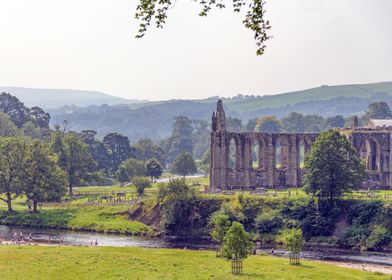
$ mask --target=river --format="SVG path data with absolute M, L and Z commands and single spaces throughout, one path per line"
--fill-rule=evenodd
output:
M 212 250 L 217 248 L 217 244 L 203 240 L 184 240 L 153 238 L 147 238 L 130 236 L 114 235 L 86 232 L 77 232 L 60 230 L 28 228 L 23 228 L 4 226 L 0 226 L 0 232 L 6 240 L 12 240 L 15 233 L 18 234 L 22 233 L 25 237 L 30 234 L 34 243 L 46 243 L 57 244 L 61 243 L 65 245 L 76 246 L 87 246 L 97 241 L 98 246 L 129 247 L 169 248 L 175 248 L 199 250 Z M 392 266 L 392 254 L 377 252 L 362 252 L 336 248 L 324 247 L 306 246 L 304 250 L 301 254 L 301 258 L 305 259 L 314 260 L 360 263 L 367 264 L 375 264 L 388 266 Z M 284 257 L 288 256 L 288 252 L 280 249 L 275 249 L 274 254 L 280 257 Z M 257 251 L 269 253 L 270 249 L 266 248 L 262 248 Z

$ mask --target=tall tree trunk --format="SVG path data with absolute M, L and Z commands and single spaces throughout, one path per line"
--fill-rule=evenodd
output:
M 7 202 L 8 212 L 13 212 L 12 206 L 12 202 L 11 193 L 7 192 L 6 197 L 7 195 Z
M 69 195 L 72 196 L 73 196 L 73 184 L 71 183 L 69 183 Z
M 33 212 L 36 213 L 38 212 L 38 201 L 33 200 Z

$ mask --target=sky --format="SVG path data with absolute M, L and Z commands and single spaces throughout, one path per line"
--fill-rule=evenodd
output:
M 169 12 L 167 22 L 163 30 L 151 28 L 143 39 L 135 39 L 139 24 L 134 17 L 137 0 L 0 0 L 0 85 L 39 88 L 50 88 L 95 90 L 130 99 L 166 100 L 171 99 L 199 99 L 217 95 L 226 97 L 242 94 L 267 95 L 326 85 L 392 81 L 392 69 L 391 0 L 266 0 L 267 17 L 273 25 L 270 33 L 273 37 L 268 43 L 265 55 L 257 57 L 252 33 L 244 28 L 241 15 L 234 14 L 231 9 L 213 11 L 207 18 L 197 16 L 200 8 L 193 0 L 180 0 Z

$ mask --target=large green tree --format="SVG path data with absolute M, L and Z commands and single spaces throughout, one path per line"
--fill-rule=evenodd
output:
M 68 186 L 70 195 L 73 195 L 73 187 L 81 183 L 83 179 L 88 177 L 89 173 L 90 173 L 96 168 L 96 164 L 89 152 L 88 146 L 84 143 L 79 135 L 73 132 L 70 132 L 65 134 L 60 131 L 55 131 L 53 137 L 52 142 L 52 146 L 53 150 L 57 153 L 58 157 L 58 163 L 62 170 L 66 172 L 67 176 Z
M 335 131 L 331 130 L 320 134 L 313 146 L 310 152 L 305 159 L 305 166 L 306 172 L 303 185 L 305 191 L 321 198 L 327 198 L 332 201 L 343 193 L 360 187 L 366 175 L 366 170 L 364 164 L 357 155 L 356 151 L 345 136 Z
M 113 173 L 117 170 L 120 164 L 124 161 L 132 157 L 136 157 L 135 150 L 131 147 L 129 138 L 119 133 L 110 133 L 103 138 L 103 143 L 106 149 L 107 155 L 109 162 L 109 171 Z
M 184 177 L 188 175 L 193 174 L 197 172 L 197 167 L 194 159 L 192 155 L 189 153 L 183 152 L 185 153 L 180 153 L 175 159 L 173 164 L 172 165 L 172 171 L 174 174 L 178 174 L 184 176 Z
M 49 147 L 37 140 L 36 140 L 31 143 L 27 149 L 26 155 L 22 170 L 23 170 L 23 174 L 21 178 L 24 186 L 24 192 L 27 198 L 33 202 L 33 211 L 37 212 L 38 203 L 44 201 L 57 201 L 66 194 L 66 175 L 57 164 L 55 155 L 53 155 Z
M 264 52 L 266 47 L 265 43 L 270 37 L 267 33 L 270 28 L 269 21 L 265 19 L 265 1 L 261 0 L 253 0 L 249 1 L 241 0 L 232 0 L 232 8 L 235 13 L 245 12 L 243 23 L 246 28 L 251 30 L 254 34 L 254 38 L 256 42 L 257 50 L 257 55 L 262 55 Z M 170 0 L 139 0 L 139 5 L 138 5 L 135 17 L 141 21 L 137 38 L 140 38 L 144 36 L 148 28 L 151 24 L 155 25 L 159 28 L 162 28 L 167 18 L 167 14 L 168 10 L 175 6 L 176 1 Z M 221 9 L 226 7 L 227 1 L 222 0 L 218 1 L 212 0 L 197 0 L 196 2 L 201 5 L 201 10 L 199 13 L 200 16 L 207 16 L 211 9 L 216 8 Z
M 155 178 L 159 178 L 162 175 L 163 169 L 160 163 L 157 159 L 153 158 L 152 158 L 148 160 L 147 160 L 145 164 L 146 169 L 146 173 L 151 179 Z
M 21 195 L 23 191 L 23 187 L 21 179 L 21 174 L 23 166 L 25 162 L 25 157 L 27 148 L 27 144 L 25 139 L 17 137 L 0 137 L 0 193 L 6 197 L 0 197 L 0 201 L 1 200 L 7 203 L 8 212 L 12 212 L 12 200 Z
M 173 130 L 171 136 L 167 140 L 165 144 L 165 149 L 168 155 L 168 160 L 171 161 L 179 154 L 185 152 L 192 154 L 194 145 L 193 138 L 193 126 L 192 122 L 188 117 L 184 116 L 179 116 L 175 118 L 173 125 Z
M 116 172 L 116 177 L 119 181 L 123 183 L 131 181 L 133 177 L 140 176 L 146 176 L 147 172 L 145 164 L 143 161 L 132 158 L 130 158 L 121 163 L 121 164 Z
M 369 119 L 390 119 L 392 118 L 392 114 L 391 110 L 389 106 L 386 102 L 372 102 L 368 107 L 368 109 L 366 113 L 366 117 Z

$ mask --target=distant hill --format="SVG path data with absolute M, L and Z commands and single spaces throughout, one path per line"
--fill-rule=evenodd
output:
M 314 101 L 329 100 L 335 98 L 345 97 L 348 98 L 352 97 L 357 98 L 370 98 L 379 95 L 392 95 L 392 82 L 382 82 L 378 83 L 362 84 L 340 85 L 328 86 L 326 85 L 314 88 L 298 91 L 280 94 L 272 95 L 258 96 L 254 99 L 247 99 L 235 98 L 227 99 L 225 102 L 230 110 L 238 112 L 253 111 L 268 108 L 277 108 L 289 105 L 294 105 L 300 103 Z
M 217 96 L 199 100 L 179 100 L 157 101 L 151 102 L 147 101 L 129 100 L 116 97 L 97 92 L 61 90 L 37 90 L 14 88 L 0 88 L 0 90 L 6 91 L 18 97 L 29 106 L 37 105 L 47 109 L 51 116 L 51 125 L 67 120 L 71 123 L 71 128 L 78 131 L 86 129 L 97 130 L 100 137 L 111 132 L 118 132 L 128 136 L 132 142 L 142 137 L 148 137 L 156 141 L 169 136 L 174 117 L 184 115 L 192 119 L 200 119 L 210 121 L 212 111 L 215 107 Z M 392 81 L 368 84 L 325 86 L 299 91 L 274 95 L 262 96 L 253 96 L 241 95 L 231 98 L 224 98 L 224 104 L 228 116 L 239 118 L 245 123 L 249 118 L 258 118 L 264 115 L 275 115 L 281 118 L 286 116 L 293 112 L 297 112 L 306 115 L 316 114 L 325 117 L 339 115 L 348 116 L 356 114 L 362 115 L 370 103 L 377 101 L 386 101 L 392 108 Z
M 0 93 L 3 92 L 9 93 L 24 102 L 26 106 L 32 107 L 33 106 L 38 106 L 47 109 L 53 109 L 68 105 L 73 105 L 82 106 L 106 104 L 110 105 L 121 104 L 129 104 L 143 102 L 138 100 L 131 100 L 113 96 L 100 92 L 92 91 L 61 89 L 37 89 L 17 87 L 0 87 Z

